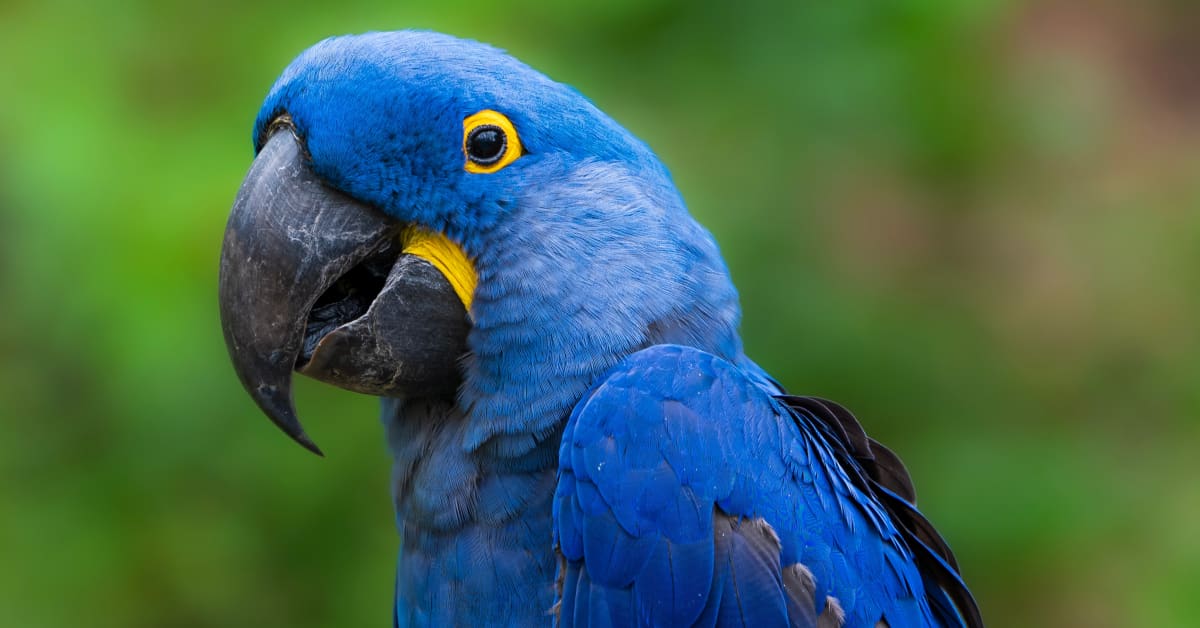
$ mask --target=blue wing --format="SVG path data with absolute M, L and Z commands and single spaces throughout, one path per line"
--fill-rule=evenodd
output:
M 555 538 L 561 553 L 559 619 L 562 626 L 690 625 L 715 626 L 869 626 L 978 625 L 978 613 L 943 542 L 912 505 L 911 485 L 897 458 L 864 435 L 854 419 L 838 407 L 815 399 L 773 396 L 761 374 L 692 348 L 661 344 L 631 355 L 590 391 L 571 416 L 562 439 L 554 514 Z

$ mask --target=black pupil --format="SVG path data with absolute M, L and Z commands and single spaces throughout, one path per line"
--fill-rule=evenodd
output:
M 468 136 L 467 145 L 468 157 L 477 164 L 488 165 L 499 161 L 504 152 L 506 144 L 506 138 L 502 129 L 493 125 L 482 125 L 472 130 Z

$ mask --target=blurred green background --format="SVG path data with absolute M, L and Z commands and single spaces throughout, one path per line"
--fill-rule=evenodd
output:
M 1185 626 L 1200 621 L 1200 338 L 1200 4 L 1180 1 L 840 0 L 836 2 L 702 2 L 626 0 L 583 4 L 448 2 L 420 6 L 351 0 L 306 7 L 294 2 L 8 1 L 0 4 L 0 589 L 0 626 L 388 626 L 396 542 L 388 487 L 389 465 L 373 400 L 301 380 L 297 403 L 328 459 L 312 457 L 278 433 L 243 394 L 227 361 L 216 311 L 216 261 L 227 210 L 252 157 L 250 127 L 260 100 L 279 71 L 303 48 L 330 34 L 411 27 L 430 28 L 494 43 L 585 94 L 660 152 L 695 213 L 719 239 L 743 297 L 747 351 L 794 391 L 839 399 L 910 465 L 926 512 L 953 545 L 991 625 Z

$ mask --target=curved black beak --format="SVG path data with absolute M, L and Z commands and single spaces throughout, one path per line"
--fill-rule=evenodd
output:
M 298 443 L 317 454 L 322 453 L 305 432 L 295 411 L 291 388 L 292 369 L 354 391 L 375 394 L 427 393 L 456 386 L 457 360 L 464 353 L 468 322 L 464 307 L 446 278 L 427 260 L 401 253 L 403 225 L 324 184 L 309 167 L 298 139 L 285 127 L 276 131 L 260 151 L 240 189 L 227 224 L 220 261 L 219 293 L 222 328 L 229 353 L 243 386 L 267 416 Z

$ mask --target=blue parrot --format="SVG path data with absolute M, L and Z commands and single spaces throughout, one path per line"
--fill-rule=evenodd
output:
M 580 95 L 492 47 L 435 33 L 405 31 L 330 38 L 302 53 L 274 83 L 257 117 L 253 133 L 257 155 L 233 205 L 222 248 L 219 295 L 225 341 L 242 384 L 267 416 L 302 445 L 321 453 L 299 424 L 291 394 L 292 372 L 382 398 L 382 418 L 394 463 L 392 490 L 401 544 L 392 617 L 396 626 L 496 625 L 501 626 L 981 626 L 980 615 L 947 545 L 917 509 L 908 473 L 895 455 L 870 438 L 847 410 L 827 400 L 791 395 L 742 352 L 738 296 L 712 236 L 690 216 L 665 167 L 650 149 Z

